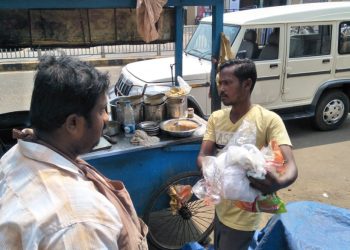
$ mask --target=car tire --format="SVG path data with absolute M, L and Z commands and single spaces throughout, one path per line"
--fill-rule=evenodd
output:
M 337 129 L 345 120 L 349 112 L 349 97 L 343 92 L 339 90 L 334 90 L 326 93 L 321 97 L 316 107 L 314 121 L 313 120 L 314 127 L 320 130 L 325 131 Z

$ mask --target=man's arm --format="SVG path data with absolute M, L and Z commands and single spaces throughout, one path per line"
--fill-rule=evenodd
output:
M 214 156 L 215 152 L 215 142 L 208 140 L 206 140 L 202 142 L 201 148 L 199 154 L 197 158 L 197 164 L 198 168 L 202 171 L 202 163 L 203 157 L 208 156 Z
M 275 171 L 271 170 L 267 170 L 267 173 L 264 180 L 260 180 L 252 178 L 253 177 L 248 177 L 251 183 L 251 186 L 259 190 L 264 194 L 267 194 L 275 192 L 292 184 L 296 179 L 298 175 L 298 170 L 294 158 L 291 146 L 287 145 L 280 145 L 280 148 L 285 161 L 286 167 L 286 172 L 281 175 Z

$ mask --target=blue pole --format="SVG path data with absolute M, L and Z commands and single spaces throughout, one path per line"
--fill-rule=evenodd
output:
M 216 4 L 211 8 L 213 8 L 212 13 L 213 13 L 212 20 L 212 52 L 214 58 L 218 60 L 219 59 L 220 43 L 220 35 L 222 31 L 223 33 L 223 14 L 224 8 L 223 1 L 221 0 L 216 0 Z M 216 64 L 212 63 L 211 76 L 211 84 L 210 88 L 211 94 L 211 110 L 212 112 L 220 109 L 221 107 L 221 102 L 219 97 L 217 88 L 216 83 L 216 72 L 217 74 Z
M 183 19 L 183 7 L 181 6 L 176 6 L 176 17 L 175 40 L 175 85 L 178 86 L 178 84 L 177 79 L 176 81 L 177 76 L 182 76 L 182 65 L 183 45 L 183 24 L 184 26 Z

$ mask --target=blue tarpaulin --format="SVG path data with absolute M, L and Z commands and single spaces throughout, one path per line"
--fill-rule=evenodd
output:
M 254 241 L 251 245 L 250 249 L 261 250 L 276 250 L 280 249 L 287 250 L 322 249 L 341 250 L 350 249 L 350 210 L 322 203 L 309 201 L 302 201 L 287 204 L 287 213 L 275 215 L 271 218 L 266 226 L 255 234 Z

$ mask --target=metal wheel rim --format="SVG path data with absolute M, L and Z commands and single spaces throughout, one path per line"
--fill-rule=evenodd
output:
M 212 231 L 212 223 L 215 213 L 214 205 L 208 206 L 203 200 L 199 200 L 193 195 L 190 201 L 183 205 L 189 210 L 191 217 L 185 219 L 179 209 L 175 215 L 173 215 L 169 207 L 161 210 L 154 211 L 149 214 L 148 224 L 149 228 L 149 236 L 151 236 L 152 240 L 163 249 L 180 249 L 186 243 L 192 241 L 200 241 L 203 237 L 200 235 L 204 235 L 208 230 Z M 171 184 L 186 184 L 187 180 L 192 179 L 192 181 L 198 177 L 194 176 L 190 176 L 182 179 Z M 163 189 L 161 197 L 166 194 Z M 176 230 L 169 231 L 172 227 Z M 161 223 L 155 222 L 161 219 Z M 165 233 L 166 237 L 163 236 Z
M 343 117 L 345 108 L 344 105 L 344 103 L 339 99 L 335 99 L 333 100 L 332 100 L 327 104 L 323 110 L 323 119 L 326 124 L 334 124 L 336 123 Z
M 159 226 L 159 232 L 163 232 L 169 230 L 167 229 L 173 225 L 177 225 L 175 230 L 170 230 L 169 234 L 167 239 L 154 234 L 154 232 L 150 231 L 154 239 L 160 245 L 169 249 L 178 249 L 182 247 L 186 243 L 192 241 L 196 238 L 198 239 L 199 237 L 207 228 L 206 224 L 210 225 L 208 224 L 213 220 L 214 214 L 210 215 L 206 215 L 206 211 L 196 211 L 196 208 L 204 208 L 205 206 L 201 200 L 197 200 L 197 201 L 189 203 L 188 206 L 191 207 L 191 212 L 193 215 L 190 219 L 186 220 L 182 218 L 181 214 L 171 215 L 170 209 L 159 211 L 157 217 L 162 219 L 163 223 Z M 197 225 L 202 226 L 203 230 L 199 229 Z M 207 211 L 212 209 L 208 208 L 207 207 Z

